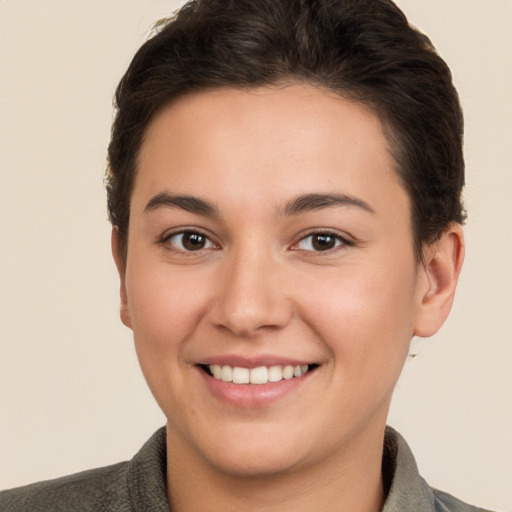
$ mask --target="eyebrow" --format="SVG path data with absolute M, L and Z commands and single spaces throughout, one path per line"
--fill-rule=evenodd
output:
M 370 213 L 375 214 L 375 210 L 366 202 L 356 197 L 346 194 L 328 194 L 313 193 L 301 195 L 287 203 L 282 212 L 286 216 L 290 216 L 331 207 L 342 206 L 359 208 Z
M 370 213 L 375 213 L 375 210 L 366 202 L 353 196 L 346 194 L 329 194 L 312 193 L 301 195 L 288 202 L 280 212 L 286 216 L 293 216 L 308 212 L 336 206 L 355 207 L 359 208 Z M 162 192 L 152 197 L 145 207 L 145 212 L 153 211 L 159 208 L 174 208 L 181 209 L 188 212 L 209 217 L 219 217 L 220 213 L 216 205 L 206 200 L 194 196 L 186 195 L 176 195 L 166 192 Z
M 219 217 L 219 209 L 212 203 L 200 198 L 188 195 L 175 195 L 167 192 L 163 192 L 152 197 L 146 206 L 144 211 L 147 212 L 155 210 L 159 208 L 174 208 L 181 209 L 188 212 L 209 217 Z

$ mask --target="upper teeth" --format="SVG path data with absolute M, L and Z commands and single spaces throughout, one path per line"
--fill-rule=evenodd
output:
M 276 365 L 267 367 L 263 366 L 249 369 L 241 367 L 233 367 L 226 365 L 221 366 L 212 363 L 208 368 L 215 378 L 227 382 L 232 382 L 236 384 L 265 384 L 269 382 L 277 382 L 283 379 L 287 380 L 295 377 L 299 377 L 308 371 L 308 365 L 299 365 L 295 366 L 289 365 L 284 366 Z

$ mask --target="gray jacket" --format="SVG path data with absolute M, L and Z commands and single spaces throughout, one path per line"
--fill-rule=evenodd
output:
M 170 512 L 166 496 L 166 430 L 162 428 L 153 435 L 132 460 L 106 467 L 87 471 L 53 480 L 36 483 L 0 493 L 0 512 Z M 383 464 L 383 476 L 389 490 L 388 496 L 382 512 L 490 512 L 464 503 L 448 494 L 431 488 L 420 476 L 413 456 L 406 442 L 396 431 L 389 427 L 386 431 Z

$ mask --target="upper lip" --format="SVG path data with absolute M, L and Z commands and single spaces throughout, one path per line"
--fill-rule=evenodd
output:
M 284 356 L 272 355 L 262 355 L 251 357 L 244 356 L 233 354 L 229 354 L 225 355 L 219 355 L 206 358 L 198 363 L 200 365 L 215 365 L 247 368 L 249 369 L 264 366 L 274 366 L 278 365 L 285 366 L 298 366 L 314 364 L 312 360 L 297 359 Z

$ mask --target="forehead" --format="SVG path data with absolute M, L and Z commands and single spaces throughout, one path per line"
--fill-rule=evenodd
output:
M 385 199 L 394 200 L 393 195 L 404 195 L 380 120 L 367 106 L 344 99 L 323 89 L 308 85 L 293 85 L 285 87 L 267 87 L 245 90 L 225 88 L 188 95 L 165 107 L 148 126 L 139 156 L 132 206 L 140 208 L 150 197 L 167 189 L 175 193 L 192 193 L 207 197 L 214 194 L 217 201 L 229 200 L 232 204 L 238 197 L 247 209 L 253 203 L 261 207 L 262 197 L 267 202 L 283 200 L 292 195 L 313 192 L 337 192 L 351 194 L 387 207 Z

